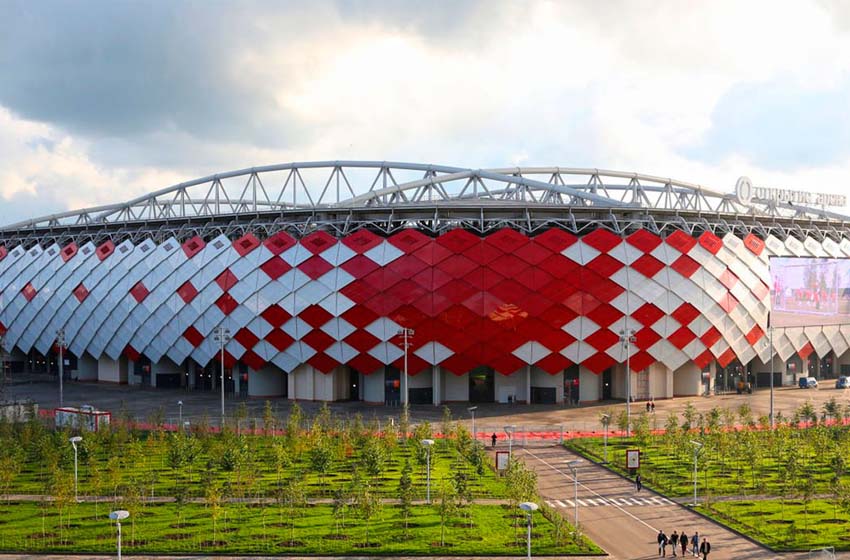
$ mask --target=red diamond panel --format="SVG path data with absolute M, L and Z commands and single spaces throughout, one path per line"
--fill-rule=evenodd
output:
M 387 316 L 403 304 L 402 302 L 396 298 L 385 292 L 384 292 L 366 302 L 364 305 L 380 316 Z
M 616 321 L 623 317 L 623 313 L 616 308 L 608 304 L 603 303 L 596 307 L 586 315 L 597 324 L 603 327 L 607 327 Z
M 193 257 L 197 254 L 204 248 L 206 244 L 203 239 L 199 236 L 195 236 L 187 241 L 181 246 L 186 256 L 191 259 Z
M 273 327 L 278 328 L 291 319 L 291 315 L 287 311 L 275 304 L 265 309 L 261 314 L 262 318 Z
M 619 341 L 618 335 L 605 328 L 601 328 L 590 335 L 583 340 L 599 351 L 606 350 Z
M 701 314 L 694 306 L 689 303 L 685 303 L 676 308 L 671 315 L 674 319 L 682 325 L 688 325 Z
M 529 267 L 528 263 L 510 254 L 506 254 L 501 256 L 489 263 L 487 268 L 491 269 L 508 278 L 517 278 L 524 274 Z M 487 272 L 485 268 L 485 275 Z
M 443 321 L 449 328 L 456 329 L 462 329 L 477 318 L 469 309 L 461 305 L 454 305 L 439 315 L 439 320 Z
M 718 304 L 722 309 L 728 313 L 731 313 L 734 308 L 737 307 L 738 303 L 737 298 L 728 293 L 722 295 Z
M 697 244 L 697 240 L 690 235 L 681 230 L 677 230 L 665 239 L 666 243 L 677 250 L 682 253 L 687 253 Z
M 412 229 L 407 229 L 395 234 L 388 238 L 389 243 L 397 248 L 407 254 L 411 254 L 425 246 L 431 243 L 431 238 L 416 230 Z
M 77 254 L 78 248 L 76 244 L 72 242 L 68 245 L 62 249 L 60 255 L 63 261 L 63 262 L 67 262 Z
M 227 291 L 238 283 L 238 279 L 229 269 L 225 269 L 215 280 L 215 281 L 223 291 Z
M 224 360 L 223 360 L 225 368 L 233 368 L 238 360 L 225 349 L 224 356 Z M 219 359 L 219 363 L 221 363 L 220 354 L 221 353 L 217 353 L 217 358 Z
M 266 335 L 265 340 L 271 345 L 279 351 L 283 351 L 294 343 L 294 339 L 280 329 L 275 329 Z
M 769 292 L 769 288 L 762 282 L 758 281 L 756 285 L 751 290 L 754 296 L 760 301 L 764 301 L 767 296 Z
M 454 229 L 436 238 L 437 243 L 457 254 L 466 250 L 480 242 L 479 238 L 466 230 L 460 229 Z
M 529 264 L 536 265 L 552 255 L 552 251 L 540 244 L 533 241 L 518 248 L 514 253 L 517 256 Z
M 358 328 L 363 328 L 374 322 L 378 317 L 374 312 L 362 306 L 354 306 L 345 312 L 341 317 L 350 324 Z
M 301 339 L 306 343 L 317 351 L 322 351 L 329 347 L 335 341 L 332 337 L 323 331 L 317 329 L 311 331 Z
M 408 279 L 412 278 L 424 270 L 431 268 L 418 258 L 408 255 L 404 255 L 388 264 L 386 268 L 403 278 Z
M 629 367 L 632 371 L 637 372 L 643 371 L 656 362 L 656 360 L 653 356 L 646 352 L 640 351 L 631 356 L 629 360 Z
M 701 267 L 695 260 L 688 256 L 683 254 L 677 260 L 672 263 L 671 268 L 686 278 L 689 278 Z
M 565 369 L 571 366 L 572 362 L 559 353 L 552 353 L 535 363 L 536 366 L 550 374 L 554 375 L 560 373 Z
M 362 255 L 357 255 L 339 266 L 342 269 L 355 278 L 364 278 L 379 268 L 379 265 L 370 259 Z
M 308 249 L 312 254 L 317 255 L 337 243 L 337 239 L 324 231 L 317 231 L 308 235 L 300 240 L 301 245 Z
M 148 296 L 150 292 L 143 283 L 140 281 L 131 288 L 130 293 L 137 302 L 140 303 Z
M 532 291 L 537 291 L 541 290 L 551 282 L 555 278 L 548 273 L 536 267 L 529 270 L 527 275 L 522 279 L 524 284 Z
M 358 329 L 343 340 L 347 343 L 347 344 L 359 351 L 364 353 L 369 351 L 382 341 L 368 332 L 362 329 Z
M 190 281 L 187 281 L 178 288 L 177 293 L 186 304 L 190 303 L 198 294 L 198 291 Z
M 461 278 L 479 267 L 472 261 L 460 255 L 454 255 L 437 264 L 436 267 L 455 278 Z
M 361 304 L 369 300 L 380 292 L 380 290 L 372 286 L 364 280 L 358 280 L 347 285 L 340 290 L 341 293 L 356 303 Z
M 417 355 L 409 353 L 407 367 L 408 375 L 413 376 L 431 368 L 431 364 L 420 358 Z M 404 371 L 404 358 L 400 357 L 392 364 L 401 371 Z
M 303 272 L 312 279 L 315 280 L 321 277 L 333 268 L 333 266 L 321 257 L 316 255 L 298 265 L 298 269 Z
M 515 305 L 509 304 L 500 304 L 487 314 L 487 319 L 505 329 L 514 329 L 528 318 L 528 313 Z M 493 300 L 488 298 L 485 293 L 482 299 L 484 309 L 492 306 Z
M 273 255 L 278 255 L 296 244 L 296 240 L 284 232 L 280 232 L 266 239 L 263 244 Z
M 141 358 L 141 354 L 130 345 L 127 345 L 124 350 L 124 354 L 127 356 L 129 360 L 133 362 L 137 362 Z
M 735 359 L 734 351 L 730 347 L 719 356 L 718 355 L 717 360 L 721 367 L 725 367 Z
M 244 257 L 258 247 L 259 247 L 260 243 L 259 239 L 250 232 L 232 242 L 233 247 L 241 257 Z
M 525 295 L 521 302 L 522 308 L 526 310 L 530 315 L 539 316 L 551 307 L 553 307 L 553 302 L 549 299 L 537 293 L 532 292 Z
M 521 247 L 529 243 L 529 239 L 521 233 L 515 230 L 508 228 L 503 228 L 489 235 L 485 238 L 485 242 L 505 253 L 514 253 Z
M 361 353 L 347 362 L 349 366 L 358 372 L 365 375 L 369 375 L 377 371 L 382 370 L 383 364 L 379 361 L 370 355 L 365 353 Z
M 720 276 L 718 279 L 726 288 L 730 290 L 737 284 L 739 280 L 732 271 L 727 268 Z
M 510 375 L 525 367 L 525 363 L 512 354 L 504 354 L 496 358 L 488 361 L 488 362 L 493 368 L 497 372 L 503 375 Z
M 80 302 L 84 301 L 88 296 L 89 292 L 83 284 L 82 282 L 73 290 L 73 294 L 77 299 Z
M 605 254 L 601 254 L 589 262 L 586 266 L 589 269 L 604 277 L 609 277 L 619 270 L 624 266 L 621 262 Z
M 448 370 L 454 374 L 459 376 L 466 373 L 478 365 L 475 361 L 463 355 L 456 354 L 441 362 L 441 367 Z
M 622 287 L 606 278 L 598 277 L 594 281 L 585 284 L 584 289 L 603 302 L 609 302 L 613 300 L 618 296 L 625 291 Z
M 814 350 L 813 345 L 808 341 L 797 353 L 802 360 L 806 360 L 809 356 Z M 725 364 L 724 365 L 725 368 Z
M 586 359 L 582 364 L 594 373 L 599 374 L 610 367 L 615 363 L 615 360 L 608 355 L 602 352 L 599 352 Z
M 228 315 L 234 311 L 238 307 L 238 303 L 230 294 L 226 293 L 220 296 L 216 301 L 215 304 L 224 314 L 224 315 Z
M 504 279 L 505 275 L 499 273 L 490 268 L 483 267 L 479 267 L 464 276 L 463 279 L 474 288 L 483 292 L 487 292 L 494 286 Z
M 112 254 L 116 248 L 114 244 L 110 239 L 99 246 L 96 250 L 96 254 L 99 260 L 102 261 Z
M 681 350 L 697 337 L 689 328 L 683 326 L 678 329 L 669 336 L 668 340 L 672 345 Z
M 491 288 L 490 293 L 505 303 L 521 306 L 528 294 L 528 290 L 517 282 L 508 278 Z
M 693 361 L 700 369 L 704 369 L 713 359 L 712 353 L 708 350 L 706 350 L 693 360 Z
M 382 238 L 369 231 L 364 229 L 361 229 L 356 232 L 343 238 L 342 243 L 357 253 L 361 254 L 377 246 L 382 242 Z
M 649 327 L 645 327 L 635 332 L 635 341 L 634 345 L 641 350 L 646 350 L 652 346 L 661 339 L 660 335 Z
M 576 339 L 568 333 L 560 329 L 549 329 L 547 330 L 543 330 L 536 338 L 538 342 L 539 342 L 553 352 L 557 352 L 573 343 Z
M 193 326 L 190 326 L 184 331 L 183 336 L 192 346 L 197 347 L 203 342 L 204 338 L 202 334 Z
M 8 251 L 5 246 L 1 245 L 0 246 L 0 261 L 1 261 L 7 256 L 8 252 Z
M 603 253 L 607 253 L 621 243 L 621 238 L 615 234 L 605 229 L 597 229 L 581 238 L 582 242 L 589 246 L 594 248 Z
M 577 292 L 576 287 L 561 279 L 555 279 L 540 290 L 540 294 L 554 302 L 557 303 L 565 302 L 571 296 Z
M 428 292 L 416 283 L 410 280 L 403 280 L 389 289 L 386 293 L 403 304 L 410 304 L 428 295 Z
M 576 242 L 578 238 L 574 235 L 565 231 L 554 228 L 546 231 L 541 234 L 534 237 L 533 241 L 547 248 L 553 252 L 559 253 Z
M 377 290 L 387 290 L 402 279 L 399 275 L 386 268 L 379 268 L 379 269 L 362 279 Z
M 645 254 L 631 264 L 631 268 L 637 271 L 648 278 L 652 278 L 654 276 L 665 266 L 662 262 L 648 254 Z
M 263 272 L 273 280 L 274 280 L 282 276 L 292 268 L 289 264 L 280 257 L 274 256 L 261 265 L 260 268 Z
M 7 333 L 7 329 L 3 323 L 1 321 L 0 323 L 0 336 L 2 336 L 6 334 Z
M 643 325 L 648 326 L 652 325 L 664 316 L 664 312 L 653 304 L 645 303 L 635 311 L 632 313 L 632 317 Z
M 463 252 L 463 256 L 482 266 L 487 264 L 504 254 L 504 252 L 490 244 L 482 242 Z
M 765 247 L 765 242 L 754 234 L 750 233 L 743 239 L 744 246 L 757 256 L 761 254 Z
M 567 258 L 562 255 L 556 254 L 545 259 L 537 266 L 542 270 L 556 278 L 562 279 L 574 274 L 581 268 L 579 264 Z
M 589 294 L 582 292 L 576 292 L 565 300 L 562 304 L 579 315 L 587 315 L 593 311 L 597 307 L 601 304 L 601 302 Z
M 241 345 L 245 348 L 249 350 L 253 348 L 260 340 L 253 332 L 248 329 L 243 327 L 234 335 L 234 339 Z M 244 356 L 243 359 L 244 362 Z
M 578 316 L 575 312 L 561 305 L 554 305 L 541 314 L 539 318 L 545 323 L 552 327 L 559 328 L 573 320 Z
M 472 338 L 459 331 L 452 328 L 444 323 L 443 324 L 443 333 L 440 337 L 439 342 L 456 353 L 463 353 L 469 349 L 470 347 L 479 343 Z M 467 356 L 470 352 L 466 352 Z
M 706 230 L 698 239 L 700 245 L 713 254 L 717 254 L 723 246 L 722 240 L 718 236 Z
M 239 360 L 249 368 L 255 371 L 259 370 L 264 366 L 266 362 L 259 356 L 250 350 L 246 351 Z
M 324 374 L 331 372 L 340 363 L 323 352 L 319 352 L 308 359 L 306 362 Z
M 700 337 L 701 342 L 708 348 L 712 347 L 722 336 L 719 330 L 712 326 Z
M 405 328 L 414 328 L 427 319 L 427 316 L 418 309 L 410 305 L 405 305 L 396 310 L 390 317 L 390 319 Z
M 656 235 L 645 229 L 640 229 L 626 238 L 626 240 L 629 244 L 645 253 L 649 253 L 651 252 L 662 243 L 662 240 Z
M 333 315 L 323 308 L 321 306 L 313 304 L 308 307 L 299 314 L 299 317 L 314 328 L 319 328 L 333 318 Z
M 413 255 L 427 264 L 432 266 L 437 263 L 456 253 L 451 250 L 437 243 L 433 240 L 430 240 L 428 244 L 417 250 Z
M 413 277 L 413 281 L 419 285 L 424 289 L 428 291 L 434 291 L 445 285 L 447 283 L 452 280 L 452 277 L 448 274 L 437 268 L 427 268 Z
M 764 331 L 756 324 L 746 335 L 747 341 L 753 346 L 765 335 Z

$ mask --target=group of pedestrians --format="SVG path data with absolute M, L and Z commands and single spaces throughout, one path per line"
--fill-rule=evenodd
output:
M 689 538 L 685 532 L 678 533 L 674 530 L 672 534 L 668 537 L 663 530 L 660 530 L 657 536 L 659 557 L 666 557 L 667 549 L 667 545 L 671 546 L 673 558 L 677 556 L 677 548 L 681 547 L 681 556 L 686 557 L 689 543 L 691 547 L 691 552 L 694 557 L 702 556 L 703 560 L 707 560 L 711 547 L 710 543 L 707 538 L 703 538 L 701 544 L 699 534 L 697 531 Z

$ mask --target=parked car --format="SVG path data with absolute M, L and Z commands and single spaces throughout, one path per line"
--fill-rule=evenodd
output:
M 846 376 L 841 376 L 836 380 L 835 389 L 843 389 L 850 388 L 850 377 Z
M 799 379 L 799 388 L 818 388 L 818 382 L 816 378 L 812 377 L 804 377 Z

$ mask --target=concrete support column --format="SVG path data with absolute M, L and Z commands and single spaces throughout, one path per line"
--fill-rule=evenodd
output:
M 525 388 L 526 404 L 531 404 L 531 365 L 526 365 L 525 370 Z
M 441 405 L 442 399 L 441 367 L 437 365 L 433 365 L 431 370 L 433 393 L 433 405 Z

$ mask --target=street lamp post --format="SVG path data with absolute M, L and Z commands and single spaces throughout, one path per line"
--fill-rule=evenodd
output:
M 697 476 L 698 458 L 699 454 L 703 447 L 703 443 L 691 440 L 690 442 L 694 447 L 694 456 L 693 479 L 693 506 L 695 507 L 698 505 L 697 500 Z
M 74 451 L 74 478 L 75 500 L 76 502 L 78 499 L 78 451 L 77 444 L 82 441 L 82 437 L 78 436 L 74 436 L 69 439 Z
M 628 329 L 622 329 L 619 331 L 620 341 L 623 345 L 626 356 L 626 389 L 627 427 L 627 436 L 630 436 L 631 424 L 631 415 L 630 411 L 631 395 L 631 382 L 630 353 L 630 346 L 636 342 L 635 330 L 630 328 Z
M 426 498 L 427 503 L 430 504 L 431 503 L 430 494 L 430 465 L 431 447 L 435 444 L 434 440 L 430 439 L 423 439 L 420 443 L 426 447 L 427 453 L 427 464 L 426 471 L 427 475 Z
M 117 529 L 117 556 L 118 560 L 121 560 L 122 556 L 121 549 L 121 521 L 129 517 L 129 512 L 125 510 L 117 510 L 110 512 L 109 517 L 112 521 L 113 519 L 116 523 Z
M 610 419 L 610 414 L 601 414 L 601 420 L 604 427 L 604 456 L 603 463 L 608 464 L 607 455 L 608 430 Z
M 473 406 L 466 409 L 470 412 L 472 421 L 472 434 L 473 442 L 475 443 L 477 442 L 477 438 L 475 424 L 475 411 L 476 411 L 478 407 L 477 406 Z
M 512 460 L 512 446 L 513 434 L 515 430 L 516 426 L 514 425 L 508 425 L 504 427 L 504 432 L 508 435 L 509 441 L 508 439 L 509 445 L 509 461 Z
M 408 352 L 411 345 L 410 339 L 414 336 L 415 332 L 413 329 L 405 328 L 401 328 L 397 334 L 402 337 L 403 341 L 404 359 L 404 368 L 402 382 L 402 387 L 401 396 L 402 406 L 408 405 Z
M 769 337 L 770 351 L 769 355 L 770 365 L 770 405 L 769 416 L 771 429 L 775 429 L 774 410 L 774 353 L 773 334 L 774 328 L 771 324 L 769 327 Z
M 224 327 L 220 326 L 215 328 L 214 333 L 214 340 L 220 344 L 221 364 L 221 426 L 223 430 L 225 422 L 225 390 L 224 386 L 225 372 L 225 359 L 224 355 L 225 345 L 230 339 L 230 330 Z
M 183 404 L 182 400 L 179 400 L 177 404 L 178 404 L 179 410 L 179 417 L 178 430 L 182 430 L 183 424 Z
M 583 462 L 581 459 L 577 459 L 573 460 L 566 461 L 567 466 L 571 469 L 574 482 L 574 508 L 575 524 L 577 530 L 579 527 L 578 504 L 577 493 L 578 487 L 577 470 L 577 466 Z
M 527 558 L 530 559 L 531 557 L 531 540 L 532 518 L 533 512 L 537 510 L 539 506 L 535 503 L 531 502 L 524 502 L 519 504 L 519 506 L 522 510 L 526 512 L 527 520 Z
M 58 346 L 59 362 L 58 366 L 59 376 L 59 406 L 60 408 L 64 406 L 64 392 L 63 388 L 64 368 L 63 349 L 65 342 L 65 332 L 63 328 L 61 328 L 56 331 L 56 342 Z

